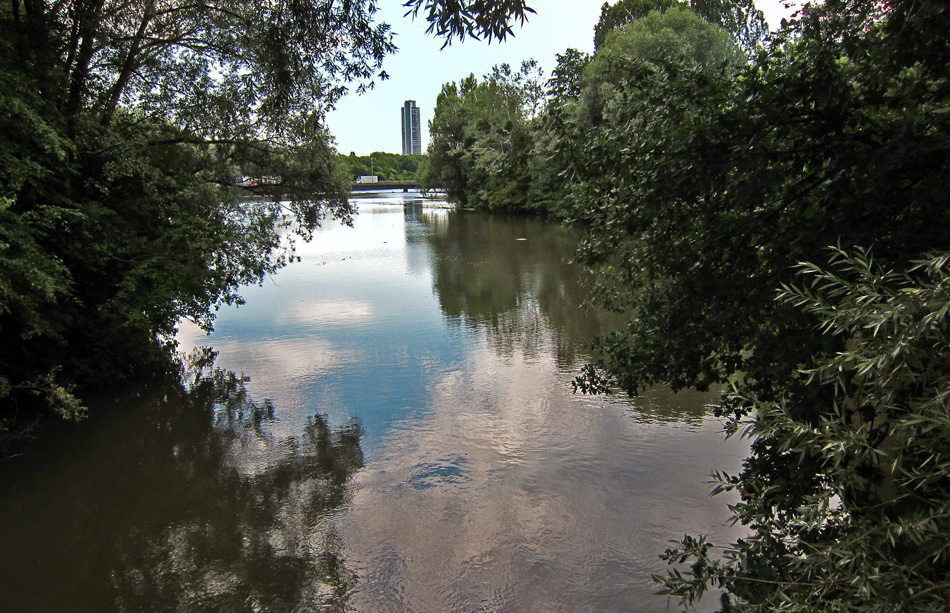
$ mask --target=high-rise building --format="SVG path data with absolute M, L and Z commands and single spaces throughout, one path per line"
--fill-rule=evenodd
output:
M 406 100 L 400 111 L 402 140 L 402 151 L 403 155 L 408 155 L 413 154 L 417 155 L 422 153 L 421 144 L 421 129 L 420 112 L 414 100 Z

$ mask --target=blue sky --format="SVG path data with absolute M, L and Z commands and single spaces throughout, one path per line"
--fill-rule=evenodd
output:
M 390 80 L 378 82 L 373 90 L 363 95 L 350 94 L 337 103 L 337 108 L 328 115 L 327 122 L 337 141 L 337 149 L 344 154 L 366 155 L 375 151 L 401 153 L 398 109 L 405 100 L 416 100 L 424 127 L 431 120 L 436 99 L 444 83 L 460 80 L 470 73 L 482 78 L 494 65 L 506 62 L 516 66 L 529 57 L 537 60 L 548 74 L 555 64 L 555 55 L 571 47 L 590 53 L 593 49 L 593 31 L 604 0 L 537 0 L 528 3 L 537 11 L 523 27 L 515 27 L 515 37 L 502 43 L 468 40 L 440 50 L 444 41 L 425 34 L 426 22 L 403 16 L 402 0 L 380 0 L 381 10 L 376 19 L 392 24 L 399 52 L 385 59 L 383 68 L 390 76 Z M 784 8 L 785 0 L 755 0 L 774 29 L 791 10 Z M 428 133 L 424 129 L 423 150 L 428 145 Z

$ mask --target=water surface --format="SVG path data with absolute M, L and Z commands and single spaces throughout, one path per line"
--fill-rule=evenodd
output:
M 330 224 L 299 250 L 303 260 L 245 294 L 246 306 L 220 311 L 212 336 L 183 325 L 181 346 L 214 347 L 218 360 L 186 389 L 167 384 L 115 393 L 99 416 L 72 433 L 2 467 L 0 584 L 15 610 L 522 611 L 667 611 L 667 600 L 656 596 L 651 574 L 665 571 L 657 555 L 686 532 L 729 538 L 727 499 L 709 497 L 708 475 L 715 469 L 735 471 L 747 447 L 723 438 L 720 425 L 703 409 L 710 396 L 656 389 L 634 402 L 574 395 L 569 384 L 586 358 L 584 346 L 605 324 L 604 315 L 583 311 L 578 268 L 570 262 L 578 231 L 544 221 L 452 211 L 399 194 L 363 198 L 353 228 Z

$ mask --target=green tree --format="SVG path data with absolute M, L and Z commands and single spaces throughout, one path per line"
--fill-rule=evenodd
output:
M 630 22 L 644 17 L 654 11 L 662 12 L 672 7 L 681 5 L 680 0 L 620 0 L 612 5 L 606 2 L 602 5 L 600 17 L 594 31 L 594 41 L 595 49 L 599 49 L 604 43 L 609 32 Z
M 239 286 L 260 281 L 292 258 L 292 244 L 280 236 L 308 237 L 327 215 L 348 219 L 346 177 L 341 173 L 322 118 L 352 84 L 365 88 L 381 77 L 381 59 L 394 50 L 388 25 L 372 23 L 377 4 L 370 1 L 265 2 L 153 0 L 125 3 L 102 0 L 13 0 L 0 4 L 0 277 L 0 431 L 22 429 L 37 407 L 48 406 L 69 418 L 83 415 L 75 390 L 168 365 L 169 339 L 179 318 L 188 317 L 210 329 L 217 306 L 240 301 Z M 409 0 L 408 8 L 424 8 L 447 38 L 469 35 L 502 38 L 509 33 L 507 22 L 529 11 L 521 2 L 480 2 L 470 6 L 431 0 Z M 250 199 L 233 187 L 236 174 L 267 175 L 273 184 L 269 199 Z
M 569 48 L 562 54 L 556 54 L 556 65 L 547 83 L 548 111 L 551 107 L 558 108 L 576 99 L 580 94 L 580 80 L 582 73 L 590 58 L 587 54 L 573 48 Z
M 546 85 L 545 111 L 532 124 L 532 148 L 527 163 L 530 180 L 529 197 L 537 210 L 556 217 L 570 217 L 572 213 L 571 186 L 575 178 L 572 161 L 580 154 L 573 136 L 577 131 L 575 107 L 581 92 L 581 80 L 583 71 L 590 61 L 590 56 L 570 47 L 562 54 L 556 54 L 557 63 Z
M 947 243 L 941 224 L 946 218 L 943 155 L 946 149 L 945 80 L 937 68 L 944 53 L 932 34 L 926 45 L 892 23 L 906 16 L 894 9 L 889 22 L 830 3 L 799 25 L 798 42 L 783 40 L 724 87 L 719 79 L 665 80 L 660 83 L 679 86 L 684 95 L 649 87 L 637 89 L 634 100 L 646 108 L 631 121 L 606 123 L 590 133 L 591 160 L 583 169 L 583 207 L 592 217 L 595 229 L 586 250 L 589 264 L 608 273 L 600 294 L 634 314 L 629 329 L 603 341 L 617 357 L 615 384 L 632 392 L 645 383 L 665 380 L 679 386 L 719 383 L 739 370 L 764 393 L 774 384 L 770 370 L 778 353 L 797 365 L 827 346 L 810 335 L 810 324 L 788 307 L 774 303 L 772 292 L 799 260 L 824 263 L 828 245 L 873 243 L 879 256 L 902 262 Z M 897 37 L 909 42 L 899 55 L 888 51 Z M 919 8 L 909 24 L 919 24 Z
M 429 23 L 428 33 L 445 37 L 447 46 L 456 37 L 462 41 L 467 35 L 475 39 L 502 40 L 513 34 L 511 27 L 511 21 L 517 21 L 523 24 L 529 14 L 534 14 L 534 10 L 527 6 L 526 0 L 405 0 L 404 6 L 408 9 L 407 13 L 416 16 L 422 12 Z
M 589 190 L 596 181 L 597 197 L 626 184 L 623 175 L 615 178 L 597 168 L 599 164 L 624 166 L 624 173 L 632 172 L 630 166 L 638 163 L 634 158 L 616 159 L 618 152 L 628 153 L 635 134 L 647 130 L 685 130 L 691 122 L 705 120 L 707 101 L 715 99 L 727 87 L 731 75 L 743 61 L 743 56 L 727 33 L 703 20 L 688 9 L 674 7 L 663 13 L 655 11 L 610 32 L 597 52 L 591 58 L 571 53 L 559 57 L 559 64 L 549 84 L 551 93 L 546 113 L 535 136 L 536 171 L 534 189 L 543 205 L 553 214 L 571 219 L 587 219 L 598 212 Z
M 681 121 L 690 113 L 705 114 L 705 107 L 687 108 L 690 102 L 701 104 L 701 100 L 689 100 L 697 94 L 707 95 L 716 89 L 723 89 L 729 78 L 744 59 L 728 33 L 706 22 L 689 9 L 673 7 L 663 12 L 653 11 L 644 16 L 608 33 L 602 46 L 585 67 L 581 77 L 576 121 L 579 133 L 603 127 L 606 134 L 622 130 L 628 133 L 641 127 L 655 129 L 653 121 L 666 119 L 665 114 L 673 121 Z
M 675 0 L 618 0 L 614 5 L 606 3 L 602 6 L 600 19 L 595 26 L 594 45 L 597 50 L 603 45 L 611 31 L 628 23 L 647 16 L 652 11 L 662 12 L 674 7 L 691 9 L 709 22 L 719 26 L 734 35 L 742 48 L 748 53 L 753 53 L 765 40 L 769 30 L 764 17 L 751 0 L 691 0 L 687 1 Z
M 710 585 L 724 588 L 737 599 L 735 610 L 942 611 L 950 606 L 950 357 L 947 344 L 950 337 L 950 254 L 932 255 L 901 272 L 879 266 L 868 251 L 833 249 L 828 270 L 801 263 L 795 285 L 784 286 L 777 299 L 817 317 L 822 334 L 848 340 L 843 350 L 815 361 L 810 368 L 790 371 L 784 376 L 826 388 L 833 401 L 817 408 L 815 418 L 802 420 L 797 399 L 785 395 L 768 402 L 740 395 L 731 400 L 756 407 L 755 418 L 731 424 L 757 436 L 758 453 L 748 460 L 741 476 L 717 475 L 717 491 L 739 490 L 742 500 L 732 508 L 736 521 L 748 526 L 750 534 L 714 557 L 706 540 L 689 538 L 663 556 L 673 564 L 691 562 L 691 571 L 658 579 L 665 585 L 664 593 L 677 596 L 688 605 Z M 775 451 L 785 474 L 761 470 L 763 442 Z
M 402 155 L 383 152 L 374 152 L 368 156 L 357 156 L 352 153 L 348 156 L 341 155 L 337 158 L 343 169 L 344 174 L 351 180 L 364 175 L 377 175 L 381 181 L 393 180 L 416 180 L 419 174 L 419 168 L 424 156 L 420 155 Z
M 736 516 L 752 534 L 726 549 L 726 559 L 715 562 L 708 542 L 690 537 L 668 559 L 693 563 L 689 574 L 678 568 L 665 584 L 688 603 L 711 583 L 725 587 L 747 610 L 943 610 L 950 595 L 947 583 L 945 473 L 947 425 L 934 416 L 946 410 L 945 265 L 938 255 L 949 250 L 947 190 L 950 153 L 947 13 L 940 2 L 831 0 L 808 9 L 747 66 L 714 77 L 681 60 L 628 63 L 628 85 L 616 95 L 616 84 L 592 106 L 613 119 L 592 125 L 579 149 L 591 152 L 578 160 L 576 197 L 592 228 L 582 258 L 602 276 L 595 293 L 598 301 L 626 314 L 628 325 L 599 341 L 605 358 L 577 382 L 583 391 L 637 390 L 660 381 L 677 387 L 731 384 L 719 410 L 734 428 L 750 418 L 755 439 L 741 475 L 722 478 L 743 497 Z M 828 249 L 837 245 L 867 245 L 884 270 L 908 271 L 904 277 L 863 264 L 869 258 Z M 809 285 L 794 290 L 798 262 L 809 262 Z M 935 542 L 922 542 L 927 529 Z
M 423 181 L 426 186 L 445 189 L 449 198 L 464 206 L 472 206 L 491 210 L 522 211 L 532 210 L 534 206 L 529 197 L 530 178 L 528 166 L 531 146 L 531 121 L 541 111 L 544 93 L 540 72 L 534 60 L 523 62 L 520 70 L 514 71 L 506 64 L 497 67 L 480 82 L 472 75 L 458 83 L 446 84 L 439 96 L 430 129 L 429 161 Z
M 468 170 L 464 165 L 466 148 L 470 143 L 466 131 L 471 112 L 465 103 L 478 84 L 473 74 L 455 83 L 444 84 L 438 97 L 433 118 L 429 125 L 430 142 L 427 151 L 429 163 L 423 176 L 423 186 L 429 189 L 436 188 L 444 189 L 449 198 L 463 205 L 467 204 Z

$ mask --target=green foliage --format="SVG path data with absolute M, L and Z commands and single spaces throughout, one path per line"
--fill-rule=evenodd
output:
M 348 179 L 352 181 L 360 176 L 369 175 L 376 175 L 382 181 L 409 180 L 418 180 L 421 174 L 419 169 L 425 155 L 403 155 L 380 152 L 373 152 L 370 156 L 339 155 L 337 159 Z
M 731 75 L 740 65 L 742 56 L 727 33 L 703 20 L 687 9 L 671 8 L 663 13 L 653 12 L 609 33 L 600 49 L 586 66 L 580 79 L 580 93 L 575 121 L 579 135 L 594 129 L 606 136 L 626 138 L 636 131 L 672 131 L 671 140 L 689 128 L 690 121 L 703 121 L 707 111 L 703 98 L 725 88 Z
M 45 407 L 71 420 L 84 414 L 77 393 L 119 378 L 169 368 L 168 354 L 177 320 L 187 316 L 209 330 L 218 306 L 240 302 L 239 287 L 259 282 L 293 258 L 293 236 L 308 239 L 327 215 L 348 220 L 347 182 L 323 122 L 325 114 L 354 83 L 363 89 L 382 77 L 381 59 L 395 50 L 388 25 L 374 23 L 375 1 L 301 3 L 219 0 L 209 2 L 80 0 L 49 3 L 38 0 L 12 0 L 0 4 L 0 430 L 18 431 Z M 425 8 L 446 36 L 482 35 L 504 38 L 509 18 L 531 11 L 521 3 L 493 2 L 464 7 L 438 0 L 413 0 L 410 5 Z M 272 177 L 265 199 L 235 189 L 234 176 L 245 174 Z
M 683 4 L 678 0 L 620 0 L 612 5 L 605 2 L 601 9 L 601 14 L 594 30 L 594 41 L 595 49 L 599 49 L 606 40 L 607 35 L 615 29 L 633 21 L 647 16 L 651 12 L 663 12 L 668 9 Z
M 589 59 L 578 54 L 561 56 L 555 75 L 549 83 L 551 98 L 535 139 L 536 168 L 534 172 L 534 190 L 545 209 L 561 217 L 585 220 L 596 214 L 597 205 L 589 192 L 592 182 L 599 181 L 597 197 L 602 200 L 606 192 L 620 198 L 624 194 L 613 191 L 625 185 L 624 177 L 638 161 L 630 155 L 634 134 L 670 130 L 669 139 L 686 129 L 690 122 L 705 121 L 707 101 L 720 95 L 743 58 L 729 35 L 687 10 L 673 7 L 664 13 L 655 12 L 610 32 L 601 48 Z M 610 174 L 619 168 L 625 173 L 615 177 Z
M 644 86 L 637 75 L 652 66 L 680 64 L 683 70 L 678 76 L 687 88 L 691 73 L 699 74 L 708 81 L 723 80 L 743 59 L 729 34 L 676 4 L 668 3 L 669 13 L 650 12 L 654 4 L 642 4 L 642 17 L 630 23 L 625 18 L 604 32 L 604 42 L 596 56 L 589 57 L 571 48 L 559 57 L 551 78 L 543 85 L 533 62 L 523 65 L 520 73 L 501 66 L 479 83 L 473 76 L 457 84 L 445 85 L 430 127 L 430 160 L 423 180 L 430 186 L 446 188 L 449 198 L 465 206 L 495 210 L 542 213 L 569 218 L 585 217 L 573 201 L 578 166 L 593 158 L 588 144 L 590 132 L 602 123 L 627 122 L 630 98 L 644 94 L 633 91 Z
M 690 9 L 710 23 L 719 26 L 734 36 L 739 45 L 748 53 L 752 53 L 765 42 L 768 34 L 768 27 L 761 12 L 757 9 L 751 0 L 689 0 L 688 2 L 679 0 L 618 0 L 614 5 L 606 3 L 602 6 L 600 19 L 595 26 L 594 49 L 599 49 L 605 42 L 610 32 L 629 23 L 645 17 L 651 12 L 664 12 L 671 8 Z
M 654 88 L 636 94 L 645 104 L 634 120 L 600 126 L 587 141 L 594 155 L 583 171 L 581 210 L 590 211 L 595 230 L 587 247 L 587 264 L 609 272 L 599 290 L 604 301 L 613 301 L 635 315 L 627 329 L 604 340 L 604 349 L 615 358 L 613 384 L 630 391 L 663 380 L 678 386 L 713 384 L 741 371 L 747 384 L 766 399 L 780 384 L 781 363 L 804 364 L 814 354 L 832 350 L 832 340 L 812 336 L 808 317 L 771 299 L 776 284 L 789 279 L 791 267 L 801 259 L 824 264 L 827 245 L 872 243 L 880 257 L 901 262 L 947 245 L 946 183 L 947 117 L 932 111 L 946 106 L 945 77 L 929 64 L 936 47 L 907 45 L 899 58 L 893 54 L 880 26 L 870 28 L 853 14 L 828 4 L 827 12 L 803 25 L 799 42 L 778 42 L 771 55 L 761 55 L 733 81 L 665 79 L 663 94 Z
M 446 84 L 439 96 L 430 128 L 429 160 L 422 183 L 427 187 L 444 189 L 450 199 L 462 205 L 498 211 L 530 211 L 536 208 L 529 195 L 530 177 L 528 166 L 532 140 L 531 120 L 542 110 L 543 88 L 536 62 L 526 60 L 518 71 L 514 71 L 506 64 L 497 67 L 480 82 L 472 75 L 458 83 Z
M 417 16 L 422 10 L 429 25 L 427 32 L 445 37 L 447 46 L 455 36 L 462 40 L 467 36 L 477 39 L 504 41 L 508 35 L 512 35 L 511 23 L 514 19 L 523 24 L 528 15 L 536 12 L 523 0 L 405 0 L 404 5 L 407 9 L 407 14 Z
M 580 77 L 590 58 L 582 52 L 573 48 L 569 48 L 562 54 L 556 54 L 556 65 L 547 84 L 548 106 L 546 110 L 550 112 L 554 108 L 558 108 L 580 96 Z
M 692 11 L 673 7 L 664 12 L 653 12 L 609 33 L 599 53 L 585 75 L 588 81 L 604 81 L 625 84 L 630 80 L 628 75 L 617 75 L 604 80 L 601 71 L 610 69 L 613 62 L 640 62 L 656 64 L 682 64 L 684 68 L 701 71 L 718 69 L 723 63 L 728 67 L 736 67 L 741 58 L 730 37 L 726 32 L 705 22 Z
M 831 1 L 809 9 L 746 65 L 699 61 L 679 46 L 684 37 L 652 35 L 647 45 L 613 42 L 630 27 L 645 32 L 652 15 L 613 31 L 583 74 L 577 135 L 583 137 L 574 156 L 576 214 L 592 224 L 581 257 L 600 277 L 594 299 L 626 315 L 628 323 L 598 344 L 605 357 L 576 382 L 582 391 L 638 391 L 653 383 L 700 387 L 729 382 L 731 389 L 719 410 L 732 430 L 756 435 L 741 475 L 720 477 L 720 488 L 737 490 L 743 500 L 734 510 L 751 535 L 720 552 L 701 538 L 688 538 L 665 556 L 671 563 L 692 563 L 663 579 L 668 592 L 691 602 L 711 585 L 725 588 L 736 600 L 736 610 L 944 610 L 948 600 L 946 469 L 946 308 L 945 253 L 950 249 L 948 193 L 950 148 L 947 13 L 939 3 Z M 881 265 L 871 265 L 869 252 L 843 253 L 833 245 L 866 245 Z
M 813 367 L 786 373 L 830 389 L 834 399 L 815 419 L 801 420 L 789 396 L 768 402 L 743 397 L 757 406 L 756 416 L 747 423 L 760 448 L 766 441 L 793 469 L 784 479 L 761 474 L 752 458 L 740 476 L 718 475 L 719 491 L 739 490 L 743 500 L 733 507 L 736 521 L 748 526 L 751 534 L 712 559 L 706 541 L 689 538 L 663 556 L 673 563 L 691 562 L 690 572 L 674 572 L 662 580 L 665 594 L 676 595 L 687 605 L 703 592 L 707 583 L 722 587 L 739 599 L 734 610 L 937 611 L 950 607 L 950 376 L 950 320 L 950 255 L 945 253 L 914 262 L 907 271 L 899 272 L 876 265 L 868 251 L 833 249 L 829 269 L 801 263 L 796 284 L 783 287 L 778 300 L 817 316 L 822 334 L 847 339 L 846 349 L 817 361 Z M 792 506 L 776 504 L 778 494 L 793 487 L 790 482 L 803 467 L 812 473 L 807 489 Z
M 53 181 L 27 180 L 2 209 L 3 254 L 0 263 L 0 290 L 4 295 L 0 332 L 5 340 L 0 355 L 8 402 L 30 406 L 29 398 L 39 396 L 61 415 L 80 416 L 65 390 L 86 388 L 106 371 L 114 377 L 129 376 L 164 364 L 163 342 L 172 336 L 178 318 L 188 317 L 210 329 L 215 305 L 239 301 L 238 287 L 260 281 L 288 261 L 292 245 L 279 239 L 282 228 L 292 226 L 305 237 L 327 213 L 347 214 L 345 185 L 335 177 L 331 151 L 322 140 L 278 154 L 257 149 L 252 157 L 283 174 L 287 201 L 240 202 L 230 185 L 234 172 L 229 158 L 239 147 L 203 144 L 167 125 L 120 115 L 106 128 L 94 126 L 71 139 L 85 150 L 73 160 L 38 170 L 65 183 L 54 191 Z M 316 190 L 328 195 L 320 202 L 311 201 L 309 194 Z M 61 199 L 57 207 L 46 203 L 50 197 Z

